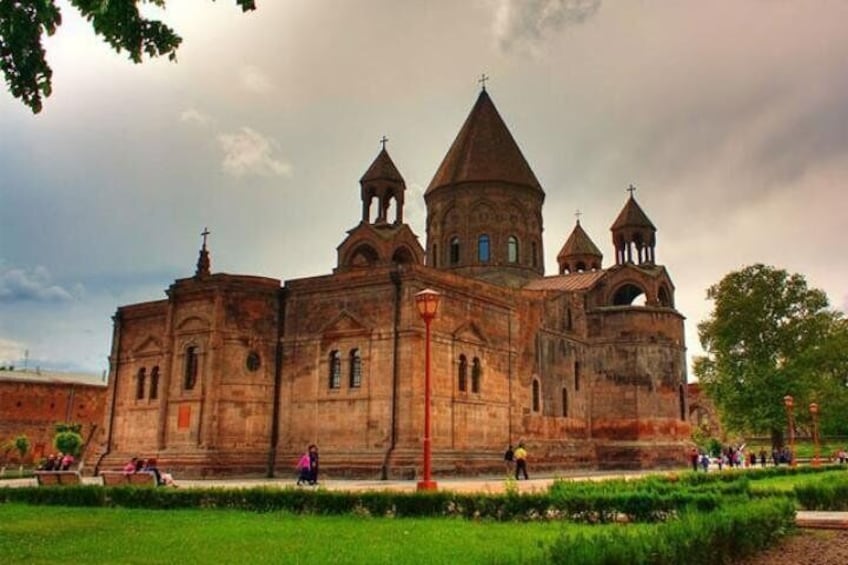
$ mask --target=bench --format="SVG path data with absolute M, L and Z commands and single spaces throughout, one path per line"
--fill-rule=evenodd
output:
M 101 471 L 100 474 L 104 486 L 157 486 L 155 474 L 143 471 L 131 473 L 125 473 L 121 471 Z
M 37 484 L 40 486 L 80 485 L 81 483 L 81 477 L 78 471 L 35 471 L 35 476 L 37 480 Z

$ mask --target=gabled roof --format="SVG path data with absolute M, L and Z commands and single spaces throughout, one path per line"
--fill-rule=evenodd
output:
M 384 147 L 361 179 L 359 183 L 364 183 L 369 181 L 382 180 L 386 180 L 395 181 L 403 184 L 404 180 L 390 157 Z
M 611 230 L 636 227 L 641 228 L 648 228 L 656 232 L 655 227 L 636 201 L 632 194 L 612 226 Z
M 541 186 L 486 91 L 483 90 L 427 189 L 427 193 L 444 186 L 465 182 L 498 181 L 527 186 L 542 192 Z
M 563 291 L 573 291 L 589 289 L 599 280 L 605 276 L 605 271 L 599 270 L 598 271 L 586 272 L 569 274 L 554 276 L 533 280 L 523 287 L 524 289 L 542 291 L 546 290 Z
M 560 251 L 557 257 L 559 259 L 565 258 L 569 256 L 580 255 L 587 255 L 601 257 L 603 256 L 601 252 L 581 226 L 578 220 L 574 229 Z

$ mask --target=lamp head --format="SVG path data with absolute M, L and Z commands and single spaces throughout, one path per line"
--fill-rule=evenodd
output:
M 419 313 L 425 321 L 429 321 L 435 318 L 437 313 L 441 295 L 437 291 L 427 288 L 415 294 L 416 305 Z

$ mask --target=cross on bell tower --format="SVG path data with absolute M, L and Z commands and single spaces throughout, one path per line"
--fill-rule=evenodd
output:
M 207 238 L 211 232 L 205 226 L 203 232 L 201 232 L 202 239 L 202 246 L 200 250 L 195 274 L 195 278 L 201 278 L 211 275 L 211 264 L 208 250 L 207 249 Z

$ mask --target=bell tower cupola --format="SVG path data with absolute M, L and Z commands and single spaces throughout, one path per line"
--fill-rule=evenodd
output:
M 578 213 L 578 218 L 575 226 L 559 253 L 557 259 L 559 266 L 559 274 L 577 273 L 587 271 L 601 270 L 603 256 L 601 252 L 581 226 Z
M 405 188 L 405 182 L 386 150 L 385 145 L 388 140 L 384 135 L 381 141 L 382 149 L 367 171 L 360 180 L 362 205 L 362 222 L 376 225 L 403 224 L 403 209 Z M 395 213 L 394 218 L 390 223 L 389 211 L 393 202 L 395 206 Z M 375 200 L 377 205 L 373 220 L 371 210 Z
M 641 265 L 645 264 L 650 265 L 655 264 L 656 228 L 636 201 L 633 195 L 636 189 L 632 184 L 628 189 L 630 197 L 611 228 L 613 240 L 616 252 L 616 264 L 635 263 Z

